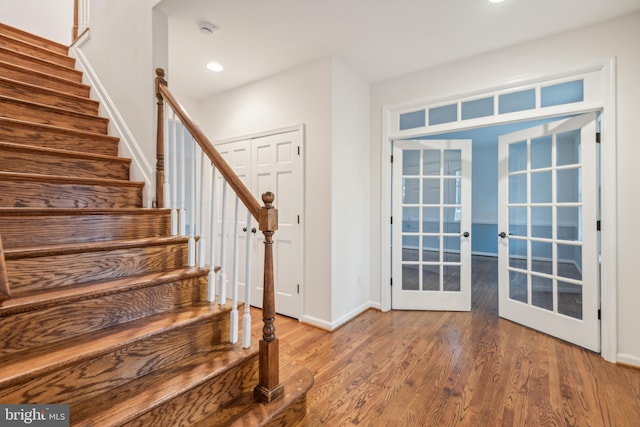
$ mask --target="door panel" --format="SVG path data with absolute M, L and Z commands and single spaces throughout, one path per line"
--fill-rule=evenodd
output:
M 449 310 L 469 311 L 471 306 L 471 245 L 469 233 L 471 228 L 471 140 L 413 140 L 415 141 L 394 141 L 393 194 L 392 256 L 393 287 L 392 292 L 392 309 Z
M 600 329 L 598 317 L 599 299 L 599 271 L 596 221 L 597 214 L 598 175 L 595 137 L 596 113 L 590 113 L 501 136 L 499 140 L 499 299 L 500 316 L 595 351 L 600 350 Z

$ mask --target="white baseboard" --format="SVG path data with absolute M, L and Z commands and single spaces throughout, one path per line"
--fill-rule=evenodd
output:
M 622 353 L 618 353 L 616 362 L 619 363 L 623 364 L 640 368 L 640 357 Z
M 300 318 L 300 322 L 314 326 L 328 331 L 332 331 L 345 324 L 370 308 L 380 309 L 380 304 L 373 302 L 367 302 L 345 314 L 337 319 L 331 322 L 313 317 L 304 315 Z
M 75 45 L 70 48 L 70 53 L 77 61 L 77 65 L 92 88 L 100 103 L 100 107 L 109 118 L 109 124 L 110 134 L 114 134 L 120 138 L 119 150 L 122 150 L 123 156 L 131 158 L 132 162 L 130 174 L 132 180 L 139 181 L 143 181 L 145 184 L 143 191 L 143 203 L 145 207 L 151 207 L 155 194 L 155 171 L 153 166 L 149 162 L 135 138 L 111 98 L 84 54 L 79 48 L 81 46 L 89 40 L 90 33 L 86 32 L 83 36 Z

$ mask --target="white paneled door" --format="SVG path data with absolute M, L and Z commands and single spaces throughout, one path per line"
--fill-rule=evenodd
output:
M 392 259 L 392 309 L 399 309 L 469 311 L 471 304 L 471 140 L 405 140 L 393 142 L 393 176 Z
M 499 310 L 500 316 L 594 351 L 600 351 L 600 326 L 598 318 L 599 298 L 599 273 L 597 215 L 598 175 L 596 133 L 596 113 L 589 113 L 504 135 L 499 138 Z
M 301 297 L 303 252 L 301 219 L 303 202 L 302 193 L 302 166 L 301 147 L 302 143 L 301 130 L 296 130 L 261 137 L 221 144 L 217 145 L 218 150 L 241 175 L 244 181 L 262 206 L 261 195 L 269 190 L 275 194 L 274 206 L 278 209 L 278 229 L 274 235 L 274 264 L 276 312 L 295 318 L 301 317 Z M 257 229 L 252 242 L 254 249 L 252 262 L 251 295 L 251 305 L 261 307 L 263 291 L 264 235 Z M 244 295 L 244 285 L 247 281 L 241 272 L 241 287 L 240 296 Z M 252 228 L 259 228 L 254 220 Z M 244 272 L 244 266 L 239 270 Z

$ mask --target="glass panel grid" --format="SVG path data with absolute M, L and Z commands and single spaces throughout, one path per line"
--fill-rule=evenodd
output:
M 512 143 L 516 149 L 509 147 L 508 196 L 507 205 L 509 229 L 509 298 L 539 308 L 579 319 L 583 318 L 581 304 L 582 293 L 581 190 L 581 167 L 580 150 L 574 135 L 564 135 L 557 139 L 554 134 L 552 140 L 547 137 L 526 141 L 526 150 L 521 142 Z M 520 158 L 511 159 L 512 155 Z

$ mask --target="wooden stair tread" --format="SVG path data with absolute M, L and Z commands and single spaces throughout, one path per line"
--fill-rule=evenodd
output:
M 215 304 L 201 304 L 158 314 L 100 330 L 55 343 L 40 349 L 29 350 L 26 354 L 16 353 L 0 359 L 3 368 L 0 374 L 0 384 L 5 387 L 31 379 L 71 365 L 75 362 L 111 352 L 142 339 L 205 320 L 221 313 L 230 312 L 230 307 Z
M 8 151 L 31 153 L 35 155 L 42 154 L 54 155 L 62 157 L 95 160 L 109 162 L 115 162 L 127 165 L 131 164 L 131 159 L 122 157 L 90 153 L 60 149 L 46 147 L 32 146 L 14 143 L 0 140 L 0 149 L 4 148 Z
M 72 301 L 84 300 L 114 294 L 125 291 L 143 288 L 181 279 L 202 276 L 207 274 L 209 270 L 192 267 L 188 267 L 179 269 L 156 273 L 100 281 L 79 286 L 51 290 L 47 290 L 29 295 L 20 296 L 0 303 L 0 317 L 33 310 L 40 309 Z
M 31 51 L 38 52 L 38 57 L 44 57 L 53 62 L 72 67 L 75 62 L 75 59 L 71 57 L 66 53 L 61 52 L 33 43 L 32 41 L 9 34 L 5 34 L 0 31 L 0 39 L 3 46 L 10 46 L 11 49 L 20 52 Z
M 36 110 L 45 110 L 54 112 L 80 119 L 93 120 L 97 122 L 108 123 L 109 119 L 107 118 L 101 117 L 95 114 L 90 114 L 76 111 L 61 107 L 54 106 L 17 98 L 10 96 L 0 95 L 0 101 L 3 103 L 9 103 L 23 105 Z
M 109 250 L 120 249 L 135 248 L 135 247 L 164 245 L 170 243 L 186 243 L 189 237 L 177 236 L 168 236 L 166 237 L 158 237 L 122 240 L 111 240 L 80 243 L 68 243 L 60 245 L 45 245 L 34 247 L 27 247 L 5 248 L 4 251 L 5 259 L 10 260 L 18 258 L 40 257 L 53 254 L 57 255 L 62 254 L 70 254 L 86 252 L 97 252 Z
M 138 187 L 142 188 L 146 183 L 142 182 L 126 180 L 99 178 L 79 178 L 70 176 L 56 175 L 32 174 L 28 174 L 12 172 L 0 172 L 0 180 L 5 181 L 40 182 L 44 182 L 50 184 L 64 184 L 87 185 L 106 185 L 128 187 Z
M 82 94 L 88 97 L 90 93 L 90 86 L 83 83 L 81 81 L 71 80 L 62 76 L 54 75 L 29 68 L 22 65 L 5 61 L 0 58 L 0 68 L 4 70 L 8 70 L 22 81 L 30 81 L 47 82 L 58 87 L 70 89 L 78 95 Z
M 1 76 L 0 77 L 0 81 L 15 88 L 16 87 L 21 87 L 25 90 L 36 92 L 43 92 L 53 97 L 54 96 L 60 99 L 64 99 L 70 101 L 89 105 L 97 110 L 99 106 L 99 102 L 88 97 L 76 95 L 43 86 L 25 82 Z
M 18 215 L 21 216 L 39 216 L 62 215 L 69 216 L 92 215 L 118 215 L 122 214 L 133 215 L 145 215 L 170 214 L 171 209 L 167 208 L 32 208 L 26 207 L 22 208 L 10 207 L 0 207 L 0 216 Z
M 35 45 L 63 54 L 68 54 L 68 47 L 65 45 L 45 38 L 40 36 L 0 22 L 0 33 L 22 40 L 25 40 Z
M 36 67 L 40 68 L 41 67 L 47 68 L 51 73 L 54 70 L 73 76 L 79 80 L 76 81 L 81 81 L 82 73 L 80 70 L 76 70 L 73 66 L 59 64 L 53 61 L 35 56 L 27 53 L 1 46 L 0 47 L 0 54 L 7 53 L 24 59 L 28 61 Z M 30 67 L 24 67 L 30 69 Z
M 197 354 L 183 360 L 180 364 L 158 370 L 137 380 L 113 389 L 109 392 L 75 405 L 72 410 L 72 421 L 74 426 L 85 426 L 98 425 L 102 427 L 111 426 L 118 426 L 135 419 L 143 411 L 147 411 L 159 406 L 173 397 L 180 394 L 217 376 L 222 372 L 233 368 L 251 358 L 257 358 L 258 349 L 256 343 L 247 349 L 242 349 L 240 344 L 228 344 L 210 352 Z
M 82 136 L 88 138 L 95 138 L 115 141 L 113 142 L 118 142 L 119 138 L 115 136 L 107 135 L 101 133 L 88 131 L 77 129 L 62 127 L 50 124 L 36 123 L 25 120 L 18 119 L 10 117 L 6 117 L 0 116 L 0 125 L 10 126 L 14 125 L 37 128 L 60 131 L 62 133 L 73 135 Z

